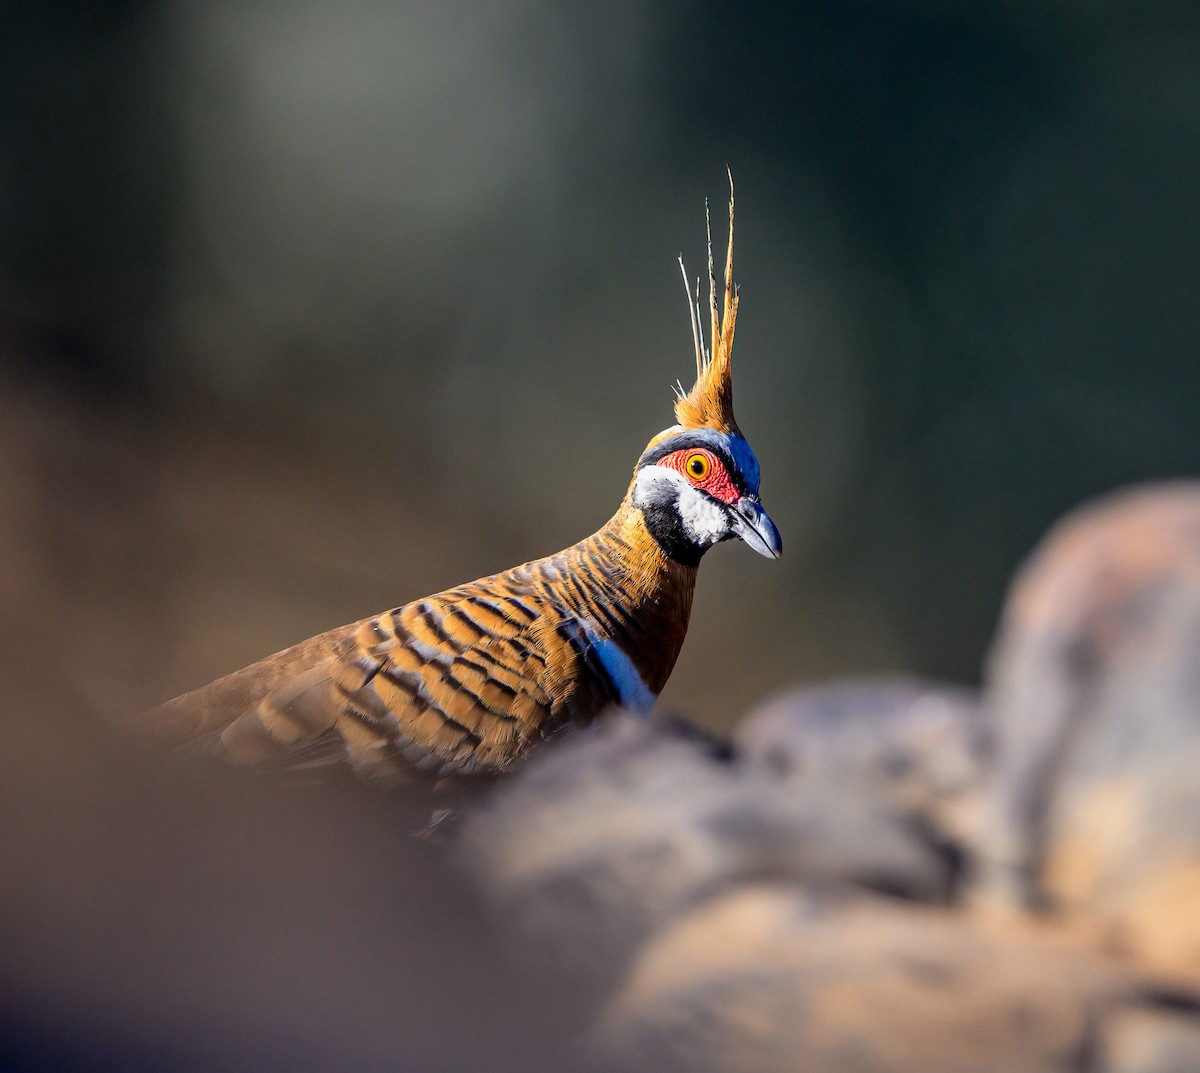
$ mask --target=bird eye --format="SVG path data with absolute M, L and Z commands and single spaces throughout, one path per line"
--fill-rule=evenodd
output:
M 710 474 L 711 464 L 706 454 L 700 453 L 694 453 L 687 458 L 685 465 L 686 472 L 693 480 L 702 481 Z

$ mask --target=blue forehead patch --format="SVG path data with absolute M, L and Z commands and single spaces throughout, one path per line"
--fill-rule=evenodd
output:
M 714 433 L 725 441 L 728 451 L 740 473 L 747 491 L 753 494 L 757 494 L 760 486 L 760 469 L 755 455 L 747 442 L 742 436 L 722 433 Z

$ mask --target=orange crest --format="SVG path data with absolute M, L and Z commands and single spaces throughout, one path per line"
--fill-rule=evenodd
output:
M 695 296 L 688 289 L 688 300 L 697 365 L 697 381 L 686 395 L 679 389 L 675 406 L 675 416 L 680 425 L 690 428 L 709 428 L 724 432 L 739 432 L 733 412 L 733 395 L 731 373 L 731 354 L 738 303 L 738 294 L 732 280 L 734 223 L 733 180 L 730 173 L 729 225 L 724 280 L 723 307 L 718 311 L 717 283 L 712 254 L 711 223 L 708 224 L 708 258 L 709 276 L 710 346 L 706 350 L 702 341 L 703 331 L 698 280 Z M 687 290 L 687 277 L 681 257 L 680 264 Z

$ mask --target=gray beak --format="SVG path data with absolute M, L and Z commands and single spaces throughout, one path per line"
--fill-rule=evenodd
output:
M 730 528 L 732 533 L 748 545 L 752 550 L 768 558 L 779 559 L 782 554 L 782 541 L 778 528 L 762 507 L 757 497 L 742 497 L 731 510 Z

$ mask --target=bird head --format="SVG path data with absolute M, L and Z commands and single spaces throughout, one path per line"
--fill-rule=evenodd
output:
M 783 544 L 778 528 L 762 507 L 759 496 L 760 472 L 756 457 L 734 420 L 732 400 L 731 354 L 739 296 L 732 282 L 733 232 L 733 193 L 730 179 L 729 236 L 725 267 L 723 307 L 719 310 L 709 228 L 709 303 L 711 343 L 704 347 L 698 282 L 694 299 L 684 272 L 697 366 L 697 381 L 688 393 L 679 388 L 675 405 L 676 423 L 653 438 L 637 462 L 631 489 L 632 505 L 641 511 L 648 530 L 670 558 L 693 565 L 713 544 L 736 537 L 765 557 L 780 558 Z

